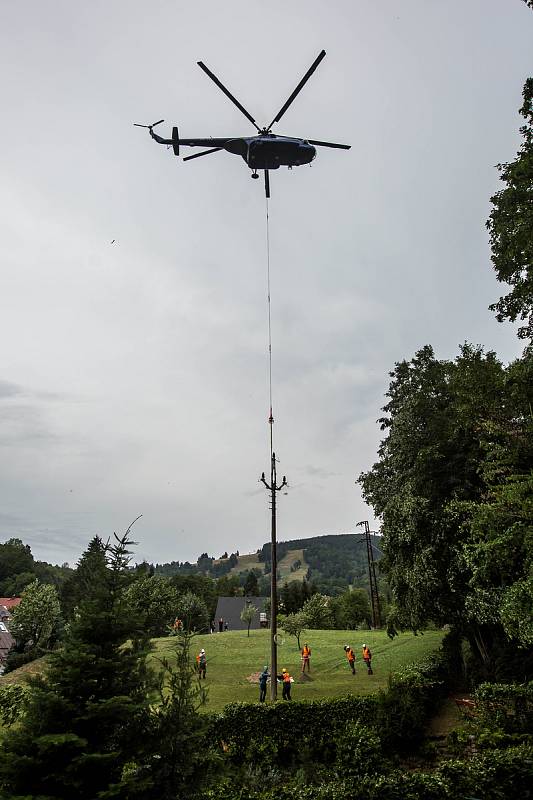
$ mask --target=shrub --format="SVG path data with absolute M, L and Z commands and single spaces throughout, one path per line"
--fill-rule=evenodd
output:
M 403 753 L 417 746 L 423 739 L 426 721 L 446 692 L 446 685 L 442 662 L 437 654 L 416 665 L 407 666 L 393 674 L 389 682 L 388 690 L 379 693 L 377 699 L 377 726 L 385 752 Z
M 0 687 L 0 719 L 3 725 L 9 726 L 21 718 L 24 712 L 24 708 L 25 700 L 28 694 L 28 689 L 18 684 L 6 685 Z
M 533 682 L 523 684 L 497 684 L 485 683 L 480 685 L 474 695 L 476 703 L 476 724 L 490 728 L 495 728 L 506 733 L 533 733 Z

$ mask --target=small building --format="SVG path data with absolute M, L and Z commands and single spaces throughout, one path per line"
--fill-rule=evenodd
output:
M 215 617 L 215 630 L 218 630 L 218 621 L 222 618 L 228 630 L 247 630 L 248 626 L 247 623 L 242 621 L 240 616 L 246 605 L 253 605 L 257 610 L 253 618 L 249 629 L 253 630 L 265 627 L 261 622 L 261 614 L 265 614 L 265 603 L 271 598 L 263 597 L 244 597 L 219 597 Z
M 4 606 L 11 613 L 15 607 L 19 605 L 21 601 L 21 597 L 0 597 L 0 606 Z
M 11 619 L 11 614 L 7 608 L 6 607 L 6 606 L 0 604 L 0 622 L 1 622 L 5 623 L 9 628 L 9 623 Z
M 9 652 L 15 643 L 15 641 L 4 622 L 0 622 L 0 674 L 3 673 L 7 656 Z

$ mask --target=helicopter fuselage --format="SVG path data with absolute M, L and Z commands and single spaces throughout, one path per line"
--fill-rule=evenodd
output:
M 261 134 L 256 136 L 229 140 L 224 144 L 223 149 L 233 154 L 240 155 L 249 167 L 254 170 L 263 169 L 273 170 L 283 166 L 292 167 L 310 163 L 316 156 L 316 148 L 303 139 L 267 134 Z

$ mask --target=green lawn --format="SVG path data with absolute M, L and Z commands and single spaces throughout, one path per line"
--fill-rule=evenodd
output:
M 442 631 L 430 631 L 418 636 L 405 632 L 391 641 L 384 631 L 360 631 L 316 630 L 308 632 L 305 636 L 312 650 L 310 679 L 301 680 L 301 664 L 296 638 L 284 636 L 284 644 L 278 647 L 278 668 L 286 667 L 295 680 L 292 689 L 293 700 L 311 700 L 342 695 L 351 692 L 360 695 L 370 694 L 387 685 L 389 673 L 406 664 L 415 662 L 439 648 L 443 635 Z M 193 655 L 205 647 L 208 661 L 206 686 L 209 692 L 205 711 L 219 711 L 228 703 L 238 701 L 252 702 L 258 700 L 258 684 L 250 682 L 249 677 L 258 672 L 270 661 L 270 636 L 267 630 L 251 631 L 248 639 L 246 632 L 231 631 L 220 634 L 196 636 L 193 640 Z M 170 660 L 174 643 L 173 637 L 154 640 L 155 652 L 152 658 L 165 654 Z M 361 658 L 361 649 L 363 642 L 369 646 L 373 654 L 373 676 L 368 676 Z M 357 654 L 356 676 L 351 675 L 343 650 L 344 644 L 350 644 Z

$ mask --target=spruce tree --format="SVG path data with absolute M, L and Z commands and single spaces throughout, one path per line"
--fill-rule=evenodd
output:
M 95 536 L 90 542 L 86 550 L 82 555 L 73 573 L 65 582 L 61 590 L 61 601 L 64 618 L 70 619 L 81 602 L 91 597 L 94 588 L 99 587 L 107 572 L 107 550 L 106 545 L 99 536 Z
M 43 676 L 33 678 L 24 718 L 2 741 L 0 752 L 0 796 L 8 798 L 25 797 L 89 800 L 117 795 L 112 788 L 121 782 L 124 765 L 138 753 L 143 728 L 149 723 L 148 695 L 150 684 L 145 665 L 148 642 L 143 631 L 142 621 L 129 610 L 123 598 L 123 588 L 127 581 L 131 525 L 124 536 L 115 538 L 115 544 L 105 546 L 106 569 L 94 571 L 92 584 L 78 606 L 67 632 L 62 649 L 51 654 L 47 671 Z

